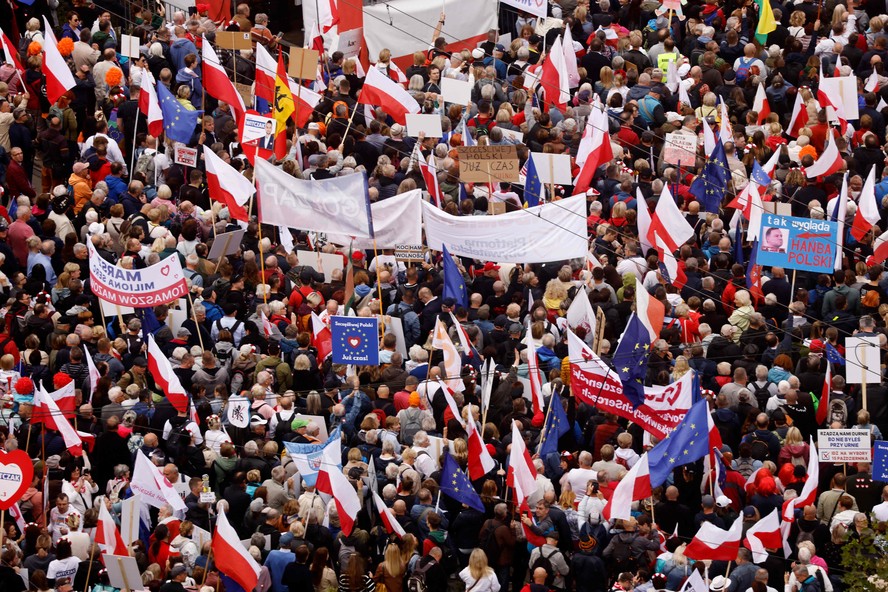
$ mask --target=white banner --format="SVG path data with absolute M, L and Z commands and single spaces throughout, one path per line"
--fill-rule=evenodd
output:
M 548 0 L 502 0 L 503 3 L 512 6 L 541 18 L 546 18 Z
M 258 190 L 259 216 L 263 223 L 319 232 L 334 232 L 356 237 L 372 238 L 373 230 L 368 199 L 366 175 L 359 173 L 329 179 L 309 181 L 295 178 L 261 158 L 256 160 L 256 177 Z
M 371 212 L 376 240 L 377 249 L 393 249 L 401 245 L 410 245 L 414 246 L 422 244 L 422 227 L 421 190 L 417 189 L 371 204 Z M 343 234 L 327 234 L 327 240 L 339 245 L 346 246 L 351 245 L 351 237 Z M 373 240 L 357 238 L 353 243 L 353 248 L 359 250 L 373 249 Z
M 90 289 L 97 297 L 112 304 L 137 308 L 144 308 L 168 303 L 187 294 L 187 286 L 182 268 L 177 256 L 172 256 L 144 269 L 125 269 L 116 266 L 101 258 L 91 241 L 87 241 L 89 252 L 90 280 Z
M 566 199 L 520 211 L 493 216 L 452 216 L 428 203 L 423 201 L 423 216 L 426 228 L 427 246 L 440 252 L 445 243 L 451 254 L 488 261 L 511 263 L 527 263 L 548 262 L 584 257 L 588 248 L 586 217 L 586 196 L 578 195 Z

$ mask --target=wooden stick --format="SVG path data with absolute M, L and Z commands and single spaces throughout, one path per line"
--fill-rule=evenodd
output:
M 88 568 L 85 582 L 86 590 L 90 590 L 90 585 L 89 585 L 93 564 L 96 545 L 95 543 L 91 541 L 90 546 L 90 552 Z
M 127 577 L 126 572 L 122 565 L 122 559 L 119 557 L 117 557 L 118 568 L 120 571 L 124 580 L 124 583 L 126 592 L 130 592 L 132 590 Z
M 347 127 L 341 141 L 343 145 L 351 127 L 355 113 L 357 109 L 357 104 L 354 109 L 353 109 L 348 122 Z
M 262 240 L 263 242 L 261 224 L 257 219 L 258 225 L 258 229 L 260 260 L 262 280 L 263 284 L 268 285 L 266 276 L 265 278 L 265 273 L 264 254 L 262 246 Z M 268 295 L 267 290 L 263 289 L 263 298 L 264 304 L 268 304 Z
M 201 350 L 205 350 L 204 344 L 200 330 L 200 324 L 197 319 L 194 308 L 194 304 L 192 296 L 190 291 L 188 291 L 187 295 L 190 307 L 191 307 L 192 315 L 195 324 Z
M 131 152 L 129 174 L 132 175 L 134 170 L 135 162 L 135 157 L 137 138 L 138 133 L 137 133 L 139 117 L 139 108 L 136 111 L 135 123 L 133 131 L 132 154 Z
M 121 309 L 119 305 L 115 304 L 115 307 L 118 318 L 121 331 L 121 338 L 126 332 L 126 326 L 124 322 Z

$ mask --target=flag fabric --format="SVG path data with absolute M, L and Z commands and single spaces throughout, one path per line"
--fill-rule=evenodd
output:
M 632 403 L 634 409 L 644 402 L 644 383 L 651 344 L 657 339 L 662 328 L 665 315 L 665 307 L 659 300 L 652 298 L 637 277 L 636 280 L 636 306 L 619 341 L 613 360 L 618 375 L 623 384 L 625 397 Z
M 163 113 L 160 106 L 153 77 L 148 70 L 145 70 L 141 78 L 141 84 L 139 98 L 139 110 L 146 118 L 148 130 L 151 135 L 158 138 L 164 131 Z
M 703 578 L 700 571 L 692 569 L 691 574 L 685 582 L 679 592 L 709 592 L 709 586 Z
M 525 442 L 514 420 L 512 420 L 512 443 L 510 451 L 509 464 L 507 476 L 507 484 L 514 488 L 516 504 L 519 508 L 537 489 L 536 478 L 537 473 L 527 449 Z
M 169 139 L 185 144 L 189 143 L 201 118 L 202 112 L 188 110 L 180 103 L 176 99 L 164 84 L 158 84 L 156 88 L 163 119 L 164 131 Z
M 420 152 L 416 162 L 426 187 L 426 188 L 435 204 L 440 208 L 443 207 L 444 197 L 437 178 L 437 171 L 434 165 L 434 156 L 430 154 L 427 161 L 422 160 Z M 418 142 L 415 146 L 419 146 Z
M 550 408 L 547 414 L 541 438 L 541 442 L 538 452 L 539 456 L 543 457 L 549 454 L 558 452 L 558 442 L 561 437 L 570 431 L 570 423 L 565 410 L 562 405 L 558 392 L 553 392 L 549 402 Z
M 9 512 L 11 516 L 14 520 L 19 532 L 24 533 L 26 527 L 26 523 L 22 512 L 20 507 L 18 503 L 15 503 L 10 507 Z
M 467 469 L 470 479 L 474 481 L 482 478 L 495 468 L 496 464 L 483 440 L 482 435 L 478 432 L 476 424 L 470 415 L 469 419 L 466 423 L 468 454 L 468 462 Z
M 879 89 L 879 74 L 874 70 L 867 80 L 863 89 L 867 92 L 878 93 Z
M 482 500 L 473 486 L 469 478 L 460 468 L 458 464 L 449 452 L 449 449 L 445 448 L 444 455 L 444 459 L 441 471 L 441 490 L 444 494 L 457 501 L 465 505 L 476 509 L 480 512 L 484 512 L 484 506 Z
M 240 542 L 240 537 L 229 522 L 225 510 L 219 510 L 214 533 L 211 543 L 211 549 L 214 556 L 214 563 L 221 572 L 235 582 L 245 591 L 251 591 L 257 586 L 261 567 Z
M 710 157 L 715 148 L 716 140 L 716 136 L 711 127 L 707 122 L 702 125 L 704 141 L 704 154 L 707 159 Z
M 723 144 L 727 142 L 733 142 L 733 132 L 726 103 L 721 100 L 720 107 L 720 115 L 721 119 L 719 132 L 719 136 Z
M 762 125 L 771 111 L 763 83 L 760 82 L 755 95 L 752 109 L 758 113 L 757 125 Z
M 175 511 L 186 511 L 186 506 L 182 498 L 166 478 L 158 467 L 153 464 L 141 450 L 137 450 L 135 463 L 130 484 L 133 492 L 142 496 L 144 503 L 157 508 L 161 508 L 168 503 Z
M 576 332 L 581 327 L 585 333 L 585 337 L 583 341 L 592 347 L 597 331 L 597 321 L 596 314 L 584 289 L 581 288 L 571 303 L 565 315 L 565 319 L 569 328 Z
M 735 230 L 735 234 L 733 243 L 734 255 L 734 263 L 745 266 L 745 260 L 743 247 L 742 224 L 739 220 Z M 747 277 L 747 282 L 749 282 L 749 277 Z
M 232 218 L 246 222 L 250 219 L 245 205 L 255 193 L 254 184 L 213 152 L 208 146 L 204 144 L 203 151 L 206 173 L 206 178 L 210 196 L 214 200 L 226 205 Z
M 674 254 L 685 243 L 694 236 L 694 231 L 678 207 L 666 184 L 665 184 L 652 216 L 647 238 L 654 249 L 658 250 L 661 272 L 667 276 L 667 281 L 680 288 L 684 283 L 684 275 Z
M 298 128 L 305 128 L 309 122 L 315 110 L 323 99 L 322 95 L 292 79 L 289 80 L 290 91 L 294 101 L 294 111 L 292 117 Z
M 14 66 L 20 75 L 26 70 L 18 58 L 18 50 L 15 44 L 13 44 L 11 40 L 1 28 L 0 30 L 0 40 L 2 43 L 5 56 L 4 61 Z
M 544 189 L 533 158 L 531 154 L 526 163 L 526 172 L 524 190 L 524 200 L 528 207 L 534 207 L 539 205 L 544 198 Z
M 758 241 L 754 241 L 751 246 L 750 259 L 747 265 L 747 271 L 746 286 L 750 291 L 751 295 L 757 300 L 761 301 L 764 297 L 762 289 L 762 266 L 757 263 Z
M 275 95 L 277 63 L 265 47 L 261 44 L 257 44 L 256 49 L 256 63 L 255 84 L 254 89 L 256 97 L 265 101 L 269 106 L 273 104 Z M 263 110 L 259 111 L 264 113 L 268 111 Z
M 362 505 L 356 490 L 345 476 L 338 462 L 334 464 L 331 459 L 333 454 L 341 455 L 339 440 L 338 434 L 337 439 L 329 442 L 325 447 L 317 477 L 316 486 L 318 491 L 333 496 L 338 512 L 343 533 L 347 536 L 351 534 Z
M 794 514 L 795 508 L 802 508 L 815 503 L 817 496 L 817 489 L 819 478 L 819 461 L 817 449 L 815 445 L 814 437 L 811 435 L 809 446 L 809 458 L 807 467 L 808 471 L 807 478 L 801 491 L 797 497 L 790 500 L 784 505 L 782 520 L 789 523 L 794 520 Z
M 148 340 L 147 357 L 148 369 L 157 384 L 175 409 L 180 412 L 187 412 L 189 403 L 188 393 L 181 384 L 168 359 L 157 344 L 153 335 L 149 335 Z
M 755 0 L 759 8 L 759 19 L 755 34 L 755 38 L 762 44 L 766 42 L 768 34 L 776 30 L 777 26 L 769 0 Z
M 332 351 L 332 336 L 329 328 L 313 310 L 312 312 L 312 342 L 318 353 L 317 358 L 319 362 L 323 362 Z
M 879 205 L 875 193 L 875 164 L 871 167 L 858 199 L 858 207 L 852 224 L 851 233 L 857 241 L 861 241 L 866 234 L 880 221 Z
M 442 297 L 445 298 L 452 297 L 458 306 L 468 307 L 468 297 L 464 279 L 457 266 L 453 258 L 450 254 L 445 244 L 443 247 L 443 268 L 444 282 Z
M 39 422 L 34 416 L 38 415 L 38 410 L 41 410 L 43 416 L 42 421 L 47 428 L 57 430 L 62 437 L 68 451 L 75 456 L 82 456 L 83 451 L 81 439 L 75 430 L 64 416 L 53 396 L 49 394 L 42 387 L 37 389 L 34 396 L 32 417 L 31 421 L 32 425 Z M 69 383 L 73 391 L 74 382 Z
M 76 86 L 76 81 L 65 59 L 58 50 L 57 41 L 47 17 L 43 15 L 44 29 L 44 43 L 43 47 L 44 57 L 43 66 L 41 70 L 45 76 L 45 89 L 46 97 L 51 105 L 55 104 L 62 95 Z
M 650 240 L 651 216 L 647 201 L 638 187 L 636 196 L 637 202 L 637 215 L 638 237 L 640 249 L 640 255 L 646 258 L 647 254 L 653 247 Z
M 336 0 L 319 0 L 316 4 L 318 15 L 318 22 L 323 32 L 326 33 L 340 22 L 340 17 L 337 2 Z
M 564 58 L 564 62 L 568 77 L 568 83 L 570 88 L 575 88 L 579 86 L 580 78 L 577 63 L 577 55 L 574 47 L 574 43 L 571 32 L 569 27 L 566 27 L 563 32 L 562 47 Z
M 462 419 L 460 410 L 453 397 L 453 392 L 441 378 L 438 378 L 438 390 L 433 392 L 430 396 L 430 400 L 440 395 L 444 397 L 448 408 L 453 416 L 460 424 L 465 425 Z
M 825 353 L 826 357 L 829 362 L 834 364 L 845 365 L 845 359 L 834 346 L 829 343 L 825 343 Z
M 697 197 L 704 211 L 717 213 L 725 195 L 729 171 L 723 144 L 721 138 L 716 138 L 714 148 L 701 173 L 692 183 L 690 187 L 690 192 Z
M 829 140 L 823 152 L 812 166 L 806 168 L 806 176 L 810 179 L 822 176 L 827 176 L 840 170 L 844 162 L 837 146 L 835 131 L 830 131 L 829 136 Z
M 809 119 L 807 107 L 801 92 L 797 92 L 795 101 L 789 125 L 786 133 L 792 137 L 797 138 L 801 129 L 807 125 Z
M 286 442 L 285 447 L 288 455 L 292 458 L 294 463 L 307 486 L 317 486 L 323 490 L 330 490 L 329 476 L 321 471 L 326 467 L 335 468 L 341 471 L 341 457 L 340 432 L 338 428 L 333 430 L 326 441 L 322 443 L 311 443 L 307 444 Z
M 68 379 L 63 385 L 61 381 L 54 384 L 60 387 L 51 393 L 47 392 L 48 397 L 54 402 L 60 414 L 55 414 L 43 403 L 39 404 L 35 401 L 30 422 L 33 424 L 39 424 L 44 423 L 50 429 L 58 430 L 59 428 L 55 426 L 57 420 L 62 417 L 66 419 L 73 419 L 76 412 L 76 386 L 73 380 Z M 65 377 L 66 375 L 60 374 L 55 375 Z
M 823 426 L 827 420 L 830 403 L 830 395 L 832 390 L 831 383 L 832 376 L 831 365 L 829 362 L 826 366 L 826 372 L 820 398 L 817 405 L 815 418 L 818 426 Z
M 724 530 L 707 521 L 702 523 L 697 533 L 687 546 L 684 553 L 686 557 L 697 560 L 711 560 L 732 561 L 736 559 L 742 537 L 743 515 L 737 517 L 729 530 Z
M 375 480 L 370 479 L 371 491 L 375 506 L 386 529 L 389 534 L 395 534 L 398 538 L 402 538 L 406 533 L 403 527 L 397 520 L 391 509 L 387 507 L 382 499 L 373 487 Z
M 631 506 L 634 501 L 644 499 L 652 495 L 652 491 L 649 470 L 649 458 L 646 451 L 617 484 L 610 499 L 606 504 L 602 513 L 606 520 L 611 521 L 618 519 L 631 519 Z
M 706 455 L 715 444 L 710 442 L 710 432 L 709 423 L 711 419 L 708 408 L 708 403 L 705 399 L 694 403 L 684 418 L 669 435 L 649 451 L 651 483 L 653 488 L 662 485 L 676 467 L 696 461 Z
M 575 162 L 581 169 L 574 182 L 574 194 L 584 193 L 589 189 L 596 170 L 602 165 L 610 162 L 613 158 L 613 152 L 610 139 L 608 116 L 600 102 L 596 99 L 593 104 L 583 132 Z
M 130 553 L 112 517 L 105 504 L 101 503 L 99 507 L 98 521 L 94 536 L 95 542 L 101 546 L 102 551 L 106 554 L 127 556 Z
M 776 508 L 764 518 L 755 523 L 747 531 L 744 540 L 744 545 L 752 552 L 753 562 L 759 564 L 767 560 L 768 554 L 767 549 L 781 549 L 783 542 L 783 537 L 780 528 L 779 512 Z
M 570 86 L 569 75 L 560 35 L 552 44 L 543 63 L 540 78 L 540 83 L 543 87 L 545 103 L 555 107 L 564 113 L 567 107 L 567 102 L 570 97 Z
M 834 264 L 834 268 L 837 272 L 842 269 L 845 228 L 847 215 L 848 185 L 848 178 L 849 174 L 847 170 L 843 177 L 843 182 L 839 194 L 835 200 L 835 204 L 833 210 L 830 214 L 832 221 L 837 222 L 837 228 L 836 239 L 837 249 L 836 258 Z
M 241 126 L 246 110 L 242 97 L 227 74 L 211 44 L 204 37 L 201 48 L 202 56 L 202 64 L 203 86 L 207 93 L 217 99 L 223 101 L 229 105 L 239 127 Z
M 542 380 L 538 357 L 536 351 L 536 345 L 533 339 L 531 332 L 527 331 L 524 342 L 526 346 L 528 373 L 528 378 L 531 390 L 531 398 L 533 414 L 543 414 L 544 404 L 542 389 Z
M 464 386 L 461 376 L 462 364 L 461 357 L 455 345 L 449 336 L 446 326 L 438 317 L 433 331 L 432 348 L 443 350 L 444 360 L 444 367 L 446 380 L 446 384 L 455 392 L 462 392 Z
M 269 339 L 275 333 L 273 324 L 270 322 L 264 312 L 265 311 L 261 311 L 260 316 L 263 329 L 266 339 Z
M 281 160 L 286 157 L 287 151 L 286 136 L 287 122 L 295 112 L 295 106 L 290 84 L 283 61 L 282 53 L 279 49 L 276 71 L 272 114 L 276 122 L 276 133 L 274 154 L 277 159 Z
M 453 326 L 456 332 L 462 352 L 476 371 L 481 371 L 481 363 L 480 356 L 472 343 L 470 338 L 465 328 L 459 322 L 453 312 L 450 312 L 449 315 L 453 323 Z
M 376 67 L 369 69 L 358 99 L 358 103 L 380 106 L 393 120 L 402 125 L 406 125 L 406 113 L 420 113 L 420 106 L 412 96 L 401 86 L 383 73 Z

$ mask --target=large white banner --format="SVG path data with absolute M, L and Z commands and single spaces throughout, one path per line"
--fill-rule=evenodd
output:
M 402 245 L 415 246 L 422 246 L 422 227 L 421 190 L 417 189 L 371 204 L 371 212 L 375 234 L 377 248 L 384 249 L 395 249 Z M 327 234 L 327 240 L 339 245 L 346 246 L 351 245 L 351 237 L 341 234 Z M 359 239 L 354 239 L 353 248 L 360 250 L 372 249 L 374 244 L 372 239 Z
M 528 12 L 538 17 L 543 18 L 547 17 L 547 0 L 502 0 L 503 3 L 517 8 L 520 10 Z
M 256 181 L 258 189 L 259 216 L 262 223 L 310 231 L 329 233 L 333 232 L 353 237 L 372 238 L 373 230 L 367 193 L 367 178 L 362 172 L 329 179 L 309 181 L 295 178 L 266 161 L 256 158 Z
M 450 43 L 461 48 L 467 46 L 464 41 L 483 36 L 480 40 L 484 40 L 488 31 L 497 27 L 496 3 L 491 1 L 465 0 L 446 0 L 442 3 L 425 0 L 398 0 L 394 1 L 363 6 L 363 29 L 370 62 L 375 64 L 380 51 L 385 48 L 390 49 L 393 58 L 408 56 L 417 51 L 427 51 L 442 10 L 447 15 L 441 34 Z M 545 12 L 545 0 L 528 0 L 532 3 L 542 1 Z
M 547 262 L 584 257 L 588 249 L 588 236 L 585 211 L 587 198 L 583 195 L 578 195 L 562 200 L 520 211 L 492 216 L 471 216 L 459 217 L 450 215 L 427 202 L 423 202 L 423 214 L 426 230 L 427 245 L 432 249 L 440 251 L 445 243 L 451 254 L 488 261 L 511 263 L 528 263 Z
M 171 302 L 187 294 L 187 284 L 178 257 L 172 256 L 144 269 L 125 269 L 116 266 L 101 258 L 90 240 L 86 242 L 89 250 L 90 286 L 92 293 L 101 299 L 115 305 L 143 308 L 150 307 Z

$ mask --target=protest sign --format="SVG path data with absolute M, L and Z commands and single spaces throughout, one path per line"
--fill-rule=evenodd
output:
M 573 180 L 571 173 L 571 156 L 568 154 L 555 154 L 531 153 L 530 155 L 533 160 L 538 175 L 542 184 L 572 184 Z
M 127 57 L 137 59 L 140 57 L 140 42 L 139 37 L 123 34 L 120 36 L 121 42 L 121 48 L 120 53 Z
M 379 359 L 378 317 L 366 318 L 339 316 L 331 316 L 330 323 L 333 349 L 332 353 L 334 363 L 360 365 L 378 365 Z
M 872 476 L 873 481 L 888 482 L 888 441 L 875 441 Z
M 296 253 L 299 259 L 299 264 L 308 267 L 315 269 L 318 273 L 322 273 L 328 283 L 332 281 L 333 273 L 336 269 L 342 270 L 344 265 L 342 255 L 335 253 L 325 253 L 317 251 L 297 250 Z
M 168 303 L 187 294 L 187 286 L 182 268 L 177 256 L 169 257 L 151 266 L 141 269 L 125 269 L 118 267 L 103 259 L 97 252 L 91 240 L 86 242 L 89 252 L 90 279 L 92 292 L 98 297 L 113 304 L 138 308 L 150 307 Z
M 518 182 L 520 170 L 516 147 L 512 145 L 502 145 L 498 146 L 487 146 L 457 147 L 460 167 L 460 181 L 465 182 Z
M 514 7 L 522 11 L 530 13 L 541 18 L 546 18 L 547 8 L 548 4 L 546 0 L 502 0 L 503 3 Z
M 848 384 L 877 384 L 881 383 L 880 367 L 881 351 L 878 344 L 878 337 L 849 337 L 845 338 L 846 360 L 846 380 Z
M 834 238 L 838 231 L 836 222 L 763 213 L 757 257 L 757 262 L 764 266 L 773 266 L 829 274 L 833 272 L 837 246 Z
M 421 133 L 427 138 L 441 138 L 443 134 L 440 115 L 430 114 L 413 114 L 409 113 L 405 115 L 408 136 L 413 137 L 418 137 Z
M 277 123 L 273 118 L 267 117 L 252 113 L 246 113 L 244 117 L 244 125 L 241 138 L 241 142 L 250 142 L 255 140 L 259 140 L 259 147 L 266 149 L 273 149 Z
M 837 109 L 844 119 L 849 120 L 855 120 L 859 118 L 858 88 L 857 90 L 858 81 L 857 76 L 839 76 L 820 79 L 819 90 L 827 94 L 835 105 Z
M 238 229 L 236 230 L 219 234 L 215 237 L 208 255 L 208 259 L 214 260 L 226 255 L 235 254 L 240 247 L 245 233 L 245 229 Z
M 817 448 L 820 462 L 829 462 L 833 463 L 846 462 L 871 462 L 871 455 L 870 436 L 867 431 L 854 429 L 819 429 L 817 435 Z
M 252 41 L 250 32 L 230 31 L 216 31 L 215 36 L 215 40 L 217 45 L 222 48 L 232 50 L 253 50 Z
M 441 88 L 443 97 L 445 102 L 461 105 L 468 105 L 471 100 L 472 85 L 468 82 L 444 76 L 441 80 Z
M 22 498 L 26 491 L 30 487 L 33 480 L 34 468 L 30 458 L 23 450 L 15 450 L 11 452 L 0 452 L 0 510 L 7 510 Z
M 338 39 L 338 51 L 342 51 L 344 59 L 347 59 L 358 56 L 362 47 L 363 33 L 363 28 L 359 27 L 345 31 L 340 31 Z
M 663 160 L 669 164 L 691 166 L 695 165 L 696 159 L 697 138 L 694 135 L 674 132 L 666 134 L 663 155 Z
M 290 50 L 290 59 L 288 69 L 289 76 L 298 79 L 305 79 L 314 80 L 317 76 L 317 71 L 319 59 L 319 52 L 314 49 L 307 49 L 293 46 Z
M 197 167 L 198 153 L 197 149 L 190 148 L 180 145 L 176 145 L 174 149 L 174 163 L 193 168 Z

